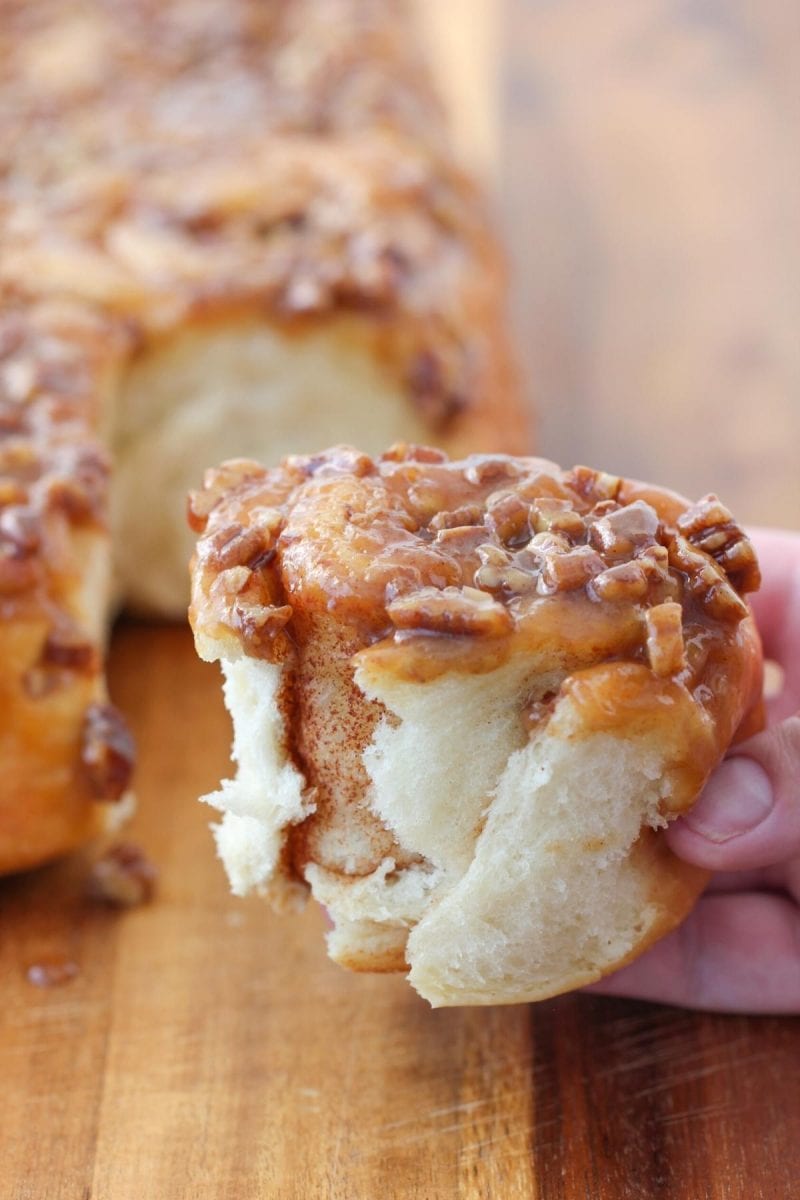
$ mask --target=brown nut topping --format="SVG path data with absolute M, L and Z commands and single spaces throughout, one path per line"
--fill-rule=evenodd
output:
M 635 552 L 656 543 L 660 524 L 658 516 L 653 507 L 640 500 L 624 507 L 619 507 L 593 521 L 590 530 L 590 541 L 595 548 L 611 558 L 621 558 L 630 559 Z
M 478 555 L 481 565 L 475 573 L 474 581 L 476 586 L 486 591 L 503 591 L 517 595 L 529 592 L 536 588 L 540 565 L 539 560 L 532 556 L 513 556 L 507 551 L 491 543 L 478 546 Z
M 430 528 L 437 531 L 465 526 L 481 526 L 483 521 L 483 508 L 476 504 L 470 504 L 451 511 L 440 511 L 430 521 Z
M 131 734 L 121 713 L 113 705 L 96 703 L 88 707 L 85 714 L 82 739 L 81 758 L 92 788 L 98 800 L 111 802 L 121 800 L 129 785 L 135 758 L 135 745 Z
M 752 543 L 727 509 L 714 494 L 710 494 L 685 511 L 677 521 L 677 528 L 691 544 L 713 557 L 726 572 L 735 588 L 741 593 L 756 591 L 761 583 L 760 571 Z
M 80 633 L 63 631 L 51 631 L 44 644 L 39 662 L 41 667 L 56 667 L 78 672 L 93 673 L 99 669 L 99 654 L 97 648 Z
M 217 468 L 212 468 L 205 472 L 203 489 L 189 493 L 187 509 L 187 517 L 190 527 L 196 532 L 201 533 L 205 531 L 209 515 L 223 497 L 231 490 L 248 479 L 264 477 L 264 468 L 257 462 L 243 458 L 228 460 Z
M 552 532 L 573 540 L 578 540 L 584 536 L 586 530 L 584 519 L 575 511 L 570 501 L 552 497 L 541 497 L 532 503 L 531 525 L 535 533 Z
M 140 848 L 133 843 L 121 843 L 110 848 L 92 867 L 89 879 L 89 892 L 92 898 L 116 907 L 133 907 L 149 902 L 154 897 L 159 872 Z
M 216 531 L 206 543 L 209 563 L 221 570 L 244 566 L 252 568 L 254 563 L 265 556 L 271 549 L 269 533 L 264 534 L 258 525 L 247 528 L 233 522 Z
M 667 602 L 648 609 L 645 614 L 647 654 L 652 671 L 660 677 L 668 677 L 679 673 L 686 666 L 682 622 L 682 606 L 674 602 Z
M 505 607 L 478 589 L 447 587 L 441 590 L 427 586 L 414 593 L 396 598 L 387 605 L 388 616 L 398 630 L 416 630 L 459 635 L 501 636 L 511 631 L 513 624 L 511 616 Z
M 583 466 L 577 466 L 565 474 L 565 482 L 581 497 L 591 504 L 607 500 L 615 500 L 619 491 L 622 480 L 618 477 Z
M 514 459 L 506 456 L 473 456 L 464 472 L 464 477 L 468 483 L 477 485 L 503 479 L 517 479 L 519 475 L 519 468 Z
M 605 568 L 604 560 L 589 546 L 580 546 L 561 553 L 553 552 L 546 555 L 539 584 L 539 590 L 544 593 L 549 593 L 576 590 L 585 586 L 589 580 L 603 572 Z
M 618 564 L 603 571 L 592 579 L 589 584 L 589 593 L 592 598 L 609 603 L 635 603 L 643 599 L 648 593 L 649 583 L 646 571 L 641 562 L 635 560 Z
M 747 606 L 736 592 L 714 560 L 702 550 L 695 549 L 683 536 L 677 534 L 668 547 L 670 565 L 684 574 L 687 589 L 697 598 L 711 616 L 723 622 L 736 623 L 747 615 Z
M 486 528 L 501 541 L 507 544 L 527 542 L 531 538 L 530 513 L 530 506 L 513 493 L 500 494 L 489 498 L 485 520 Z

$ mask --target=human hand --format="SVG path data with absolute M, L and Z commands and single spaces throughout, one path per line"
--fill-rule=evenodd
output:
M 664 834 L 675 853 L 685 860 L 715 872 L 706 892 L 683 924 L 629 966 L 591 986 L 589 991 L 647 999 L 707 1010 L 773 1013 L 800 1013 L 800 534 L 763 530 L 752 534 L 763 573 L 762 589 L 751 598 L 766 657 L 784 670 L 779 692 L 767 701 L 767 729 L 735 747 L 712 776 L 692 812 L 674 822 Z

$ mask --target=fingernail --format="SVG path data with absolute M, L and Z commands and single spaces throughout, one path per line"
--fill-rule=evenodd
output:
M 713 842 L 722 843 L 751 831 L 767 817 L 774 805 L 774 796 L 769 777 L 761 766 L 753 760 L 743 756 L 725 760 L 712 776 L 697 803 L 683 819 L 693 831 Z

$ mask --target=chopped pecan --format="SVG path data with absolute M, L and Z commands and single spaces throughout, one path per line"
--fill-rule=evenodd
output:
M 234 567 L 251 567 L 273 547 L 268 544 L 269 533 L 264 534 L 260 527 L 254 526 L 247 528 L 237 523 L 231 523 L 217 530 L 208 538 L 204 547 L 204 556 L 216 569 L 225 570 Z
M 89 892 L 92 898 L 116 907 L 133 907 L 150 901 L 154 896 L 158 875 L 156 868 L 139 847 L 131 843 L 121 843 L 110 848 L 92 867 L 89 879 Z
M 39 661 L 41 667 L 56 667 L 83 673 L 92 673 L 99 669 L 99 654 L 97 649 L 84 635 L 77 632 L 51 631 L 44 644 Z
M 486 531 L 482 525 L 466 525 L 450 528 L 444 528 L 437 531 L 433 544 L 448 553 L 463 556 L 473 554 L 486 539 Z
M 441 633 L 492 636 L 501 636 L 511 631 L 514 622 L 505 607 L 478 589 L 449 587 L 440 590 L 428 586 L 414 593 L 396 598 L 387 607 L 388 615 L 397 629 L 426 631 Z
M 531 506 L 512 492 L 510 493 L 501 493 L 489 498 L 485 520 L 486 528 L 496 535 L 499 540 L 507 544 L 528 542 L 532 534 L 530 522 Z
M 573 548 L 565 552 L 553 552 L 546 554 L 538 586 L 541 592 L 548 593 L 576 590 L 586 585 L 589 580 L 603 572 L 606 565 L 601 557 L 589 546 L 584 545 Z
M 487 482 L 518 478 L 520 469 L 511 456 L 472 455 L 467 461 L 467 465 L 464 471 L 464 478 L 471 484 L 479 485 Z
M 677 534 L 668 547 L 670 565 L 684 575 L 686 588 L 697 598 L 711 616 L 723 622 L 737 623 L 747 615 L 747 606 L 731 585 L 721 569 L 710 555 L 692 546 L 682 535 Z
M 98 518 L 104 515 L 110 467 L 106 455 L 97 447 L 87 446 L 66 448 L 56 456 L 52 475 L 47 484 L 47 498 L 52 506 L 61 510 L 74 520 Z
M 643 599 L 648 594 L 649 584 L 645 569 L 641 562 L 634 560 L 615 565 L 601 572 L 590 581 L 589 594 L 594 598 L 612 603 L 635 603 Z
M 436 513 L 430 522 L 430 528 L 437 531 L 465 526 L 480 526 L 483 520 L 483 508 L 476 504 L 470 504 L 451 511 L 443 511 Z
M 227 492 L 249 479 L 264 477 L 264 467 L 252 460 L 242 458 L 228 460 L 219 467 L 206 470 L 203 488 L 189 494 L 187 510 L 188 523 L 195 532 L 202 533 L 205 529 L 211 512 Z
M 408 491 L 408 503 L 414 517 L 423 525 L 427 525 L 445 506 L 445 496 L 442 490 L 433 481 L 424 479 L 412 484 Z
M 111 802 L 120 800 L 128 788 L 135 758 L 135 745 L 131 734 L 121 713 L 113 705 L 96 703 L 89 706 L 85 713 L 81 749 L 81 758 L 91 786 L 98 800 Z
M 508 552 L 492 544 L 485 544 L 477 548 L 481 564 L 475 574 L 474 581 L 476 586 L 486 591 L 506 591 L 513 594 L 523 594 L 536 588 L 539 570 L 539 561 L 529 555 L 526 570 L 519 557 L 512 557 Z
M 256 652 L 262 652 L 271 650 L 275 637 L 284 630 L 292 615 L 293 610 L 290 605 L 273 606 L 251 601 L 239 595 L 233 603 L 233 612 L 238 628 L 250 649 Z
M 578 495 L 591 504 L 606 500 L 615 500 L 622 482 L 620 478 L 606 473 L 594 470 L 585 466 L 576 466 L 565 475 L 565 481 Z
M 541 558 L 548 554 L 561 554 L 569 552 L 572 548 L 570 543 L 566 537 L 559 533 L 553 532 L 545 532 L 534 535 L 527 547 L 528 551 Z
M 679 531 L 690 543 L 714 558 L 725 571 L 735 588 L 741 593 L 756 591 L 761 583 L 760 571 L 754 549 L 749 539 L 728 510 L 715 495 L 710 494 L 688 509 L 678 518 L 677 525 Z
M 682 621 L 682 606 L 675 602 L 667 602 L 648 609 L 645 615 L 646 631 L 646 645 L 649 662 L 653 672 L 660 677 L 668 677 L 679 673 L 686 666 Z
M 630 559 L 636 551 L 657 543 L 660 523 L 658 516 L 654 509 L 644 501 L 639 500 L 623 507 L 618 507 L 613 511 L 594 520 L 590 528 L 590 542 L 598 550 L 612 559 Z
M 554 497 L 541 497 L 533 502 L 531 520 L 532 527 L 535 533 L 551 532 L 559 534 L 571 540 L 577 540 L 583 537 L 586 529 L 584 519 L 575 510 L 570 501 Z

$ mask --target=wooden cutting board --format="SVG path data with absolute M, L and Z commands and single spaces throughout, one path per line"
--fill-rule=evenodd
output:
M 85 858 L 0 883 L 0 1196 L 5 1200 L 420 1200 L 656 1200 L 791 1200 L 800 1195 L 800 1021 L 710 1016 L 597 997 L 572 996 L 532 1007 L 431 1011 L 399 978 L 350 976 L 325 959 L 321 915 L 276 919 L 258 902 L 231 899 L 207 829 L 211 813 L 195 802 L 227 769 L 229 731 L 215 669 L 196 661 L 186 630 L 129 624 L 118 629 L 112 648 L 112 692 L 131 718 L 140 745 L 139 813 L 129 833 L 160 866 L 160 887 L 152 904 L 119 915 L 85 899 Z M 41 989 L 25 977 L 32 964 L 74 962 L 79 974 L 63 986 Z

